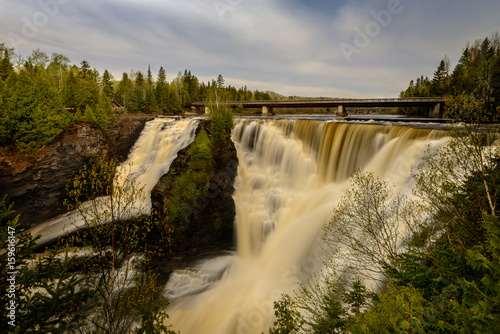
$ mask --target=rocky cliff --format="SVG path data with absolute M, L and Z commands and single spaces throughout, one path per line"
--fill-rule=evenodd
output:
M 175 266 L 175 262 L 182 264 L 192 258 L 212 250 L 218 250 L 231 248 L 233 243 L 233 236 L 235 212 L 235 205 L 232 196 L 234 189 L 234 181 L 237 174 L 238 161 L 235 146 L 231 140 L 227 140 L 222 154 L 214 157 L 214 167 L 210 176 L 210 184 L 208 190 L 203 191 L 201 196 L 196 198 L 187 214 L 176 221 L 169 218 L 168 200 L 172 195 L 172 184 L 187 171 L 190 161 L 190 146 L 179 151 L 176 159 L 171 165 L 168 173 L 161 177 L 151 194 L 153 209 L 160 223 L 174 231 L 172 236 L 173 244 L 171 248 L 173 263 L 169 264 Z M 210 121 L 201 121 L 198 130 L 203 128 L 210 134 Z
M 118 118 L 116 126 L 104 132 L 86 123 L 78 123 L 72 130 L 62 134 L 59 139 L 43 148 L 35 157 L 17 157 L 0 151 L 0 196 L 8 195 L 9 200 L 14 202 L 15 213 L 21 215 L 20 220 L 22 226 L 30 227 L 54 217 L 65 211 L 63 200 L 66 185 L 87 161 L 92 155 L 105 155 L 123 159 L 127 157 L 129 151 L 139 136 L 146 122 L 154 118 L 153 116 L 136 116 L 126 115 Z

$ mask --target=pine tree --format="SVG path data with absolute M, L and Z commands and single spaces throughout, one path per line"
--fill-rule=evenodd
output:
M 12 64 L 10 61 L 10 58 L 7 49 L 6 50 L 5 48 L 3 57 L 0 62 L 0 84 L 2 83 L 1 82 L 6 80 L 10 74 L 11 75 L 14 72 Z
M 80 69 L 81 73 L 84 78 L 87 78 L 92 75 L 92 71 L 89 64 L 86 60 L 84 60 L 81 62 L 81 66 Z
M 101 82 L 102 92 L 108 99 L 113 99 L 114 97 L 115 91 L 114 93 L 113 83 L 114 79 L 112 75 L 106 70 L 105 70 L 103 74 Z
M 217 87 L 219 88 L 223 88 L 225 80 L 224 79 L 222 75 L 220 73 L 217 78 Z
M 177 114 L 181 112 L 182 110 L 181 105 L 178 98 L 176 93 L 175 90 L 171 89 L 170 91 L 169 89 L 169 95 L 167 111 L 169 111 Z
M 106 129 L 112 126 L 116 123 L 116 118 L 113 111 L 111 104 L 108 98 L 102 93 L 100 96 L 94 113 L 98 124 L 101 129 Z
M 436 71 L 434 72 L 434 76 L 432 82 L 432 95 L 437 96 L 444 96 L 445 93 L 446 95 L 448 84 L 448 67 L 447 63 L 445 59 L 442 59 Z
M 72 271 L 73 263 L 64 251 L 52 251 L 36 256 L 33 250 L 38 237 L 33 237 L 30 232 L 23 230 L 18 223 L 19 215 L 11 220 L 7 219 L 14 213 L 12 205 L 8 205 L 5 196 L 0 202 L 0 226 L 2 238 L 0 240 L 0 249 L 7 250 L 12 246 L 11 240 L 15 240 L 15 267 L 7 267 L 9 252 L 0 252 L 0 263 L 5 264 L 1 266 L 0 271 L 4 279 L 0 280 L 0 289 L 4 292 L 11 290 L 7 272 L 17 271 L 15 278 L 16 287 L 15 292 L 15 298 L 9 298 L 7 293 L 0 294 L 0 303 L 2 307 L 0 319 L 4 330 L 10 329 L 12 333 L 55 333 L 74 332 L 82 323 L 84 314 L 92 308 L 92 303 L 84 303 L 91 298 L 87 289 L 81 287 L 82 279 Z M 16 314 L 15 319 L 9 316 L 7 308 L 11 301 L 16 301 Z
M 145 104 L 145 109 L 150 112 L 158 109 L 154 88 L 154 85 L 151 71 L 150 66 L 148 66 L 147 79 L 146 83 L 147 85 L 146 89 Z
M 116 98 L 120 103 L 123 107 L 127 109 L 131 104 L 132 83 L 127 73 L 125 71 L 122 76 L 122 79 L 119 84 L 118 87 L 116 94 Z
M 83 116 L 83 120 L 86 122 L 98 125 L 98 121 L 92 109 L 88 104 L 85 108 L 85 110 Z
M 160 68 L 156 84 L 155 95 L 157 106 L 158 109 L 164 112 L 168 111 L 169 105 L 169 94 L 170 96 L 168 84 L 166 82 L 166 75 L 165 71 L 162 66 Z
M 145 94 L 144 83 L 145 85 L 144 77 L 142 73 L 143 72 L 138 71 L 136 74 L 135 79 L 135 84 L 132 97 L 133 101 L 133 110 L 144 110 L 145 106 Z

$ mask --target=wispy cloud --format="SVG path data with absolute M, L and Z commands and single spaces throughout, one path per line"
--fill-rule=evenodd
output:
M 309 0 L 119 0 L 53 0 L 31 1 L 3 0 L 0 4 L 0 42 L 11 43 L 13 34 L 22 38 L 22 42 L 15 45 L 20 52 L 26 55 L 36 48 L 68 55 L 76 65 L 84 58 L 99 70 L 109 69 L 117 76 L 132 69 L 145 71 L 149 63 L 155 71 L 161 66 L 166 68 L 170 77 L 187 68 L 201 78 L 213 78 L 222 73 L 233 86 L 248 84 L 252 89 L 273 90 L 286 95 L 357 96 L 396 96 L 417 74 L 431 75 L 441 58 L 446 54 L 452 59 L 457 58 L 466 41 L 484 37 L 500 28 L 497 15 L 500 11 L 500 3 L 495 0 L 468 1 L 464 0 L 417 1 L 405 0 L 345 1 Z M 373 14 L 389 10 L 396 2 L 400 5 L 388 24 L 375 18 Z M 358 47 L 354 44 L 357 31 L 366 32 L 372 23 L 368 46 Z M 359 48 L 348 63 L 341 47 L 343 42 Z M 23 33 L 28 22 L 34 25 L 37 32 L 26 37 Z M 43 7 L 49 5 L 58 7 L 54 16 Z M 373 22 L 380 24 L 379 31 Z

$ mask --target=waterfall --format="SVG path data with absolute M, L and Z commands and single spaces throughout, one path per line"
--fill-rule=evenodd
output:
M 127 208 L 127 213 L 142 214 L 149 214 L 151 207 L 150 192 L 156 184 L 161 176 L 167 172 L 177 153 L 181 149 L 188 146 L 194 139 L 195 132 L 198 125 L 198 120 L 192 119 L 185 119 L 178 121 L 166 118 L 158 118 L 147 123 L 139 138 L 134 145 L 126 161 L 117 168 L 115 182 L 121 182 L 128 177 L 134 179 L 144 192 L 144 198 L 136 200 L 133 208 Z M 76 212 L 69 212 L 37 226 L 30 230 L 33 235 L 42 234 L 37 244 L 44 244 L 76 230 L 85 224 Z M 99 198 L 103 202 L 107 198 Z
M 194 267 L 176 272 L 170 277 L 166 294 L 171 303 L 168 310 L 174 328 L 184 334 L 255 333 L 267 332 L 273 321 L 273 301 L 278 300 L 282 293 L 291 293 L 298 283 L 307 281 L 308 275 L 322 268 L 322 260 L 318 257 L 323 223 L 328 220 L 345 187 L 349 185 L 349 176 L 359 168 L 373 171 L 375 175 L 393 181 L 397 191 L 409 194 L 414 184 L 411 175 L 411 168 L 418 165 L 429 146 L 439 147 L 446 141 L 445 132 L 389 125 L 332 123 L 309 120 L 266 120 L 240 119 L 235 122 L 232 138 L 238 150 L 239 166 L 234 197 L 236 208 L 236 252 L 203 262 Z

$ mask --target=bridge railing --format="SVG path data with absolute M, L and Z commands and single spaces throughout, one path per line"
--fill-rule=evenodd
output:
M 220 104 L 233 105 L 241 104 L 261 106 L 268 104 L 272 104 L 277 105 L 281 104 L 285 105 L 302 104 L 312 104 L 310 105 L 319 104 L 332 103 L 339 104 L 364 103 L 368 104 L 387 103 L 444 103 L 446 98 L 440 97 L 411 97 L 409 98 L 383 98 L 361 99 L 348 98 L 344 99 L 322 99 L 300 100 L 270 100 L 248 101 L 232 101 L 220 102 Z M 190 106 L 203 106 L 213 103 L 209 101 L 190 102 Z

